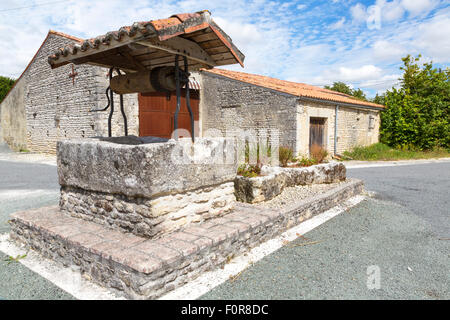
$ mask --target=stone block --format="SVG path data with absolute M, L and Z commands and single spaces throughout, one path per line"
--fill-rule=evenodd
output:
M 99 138 L 90 138 L 59 141 L 57 145 L 57 155 L 59 182 L 62 187 L 72 187 L 111 194 L 120 194 L 148 198 L 161 195 L 182 193 L 187 191 L 210 186 L 216 186 L 234 180 L 237 168 L 237 154 L 234 140 L 222 138 L 198 138 L 194 144 L 187 138 L 165 142 L 151 143 L 135 145 L 131 144 L 113 143 L 114 140 L 104 141 Z
M 198 138 L 194 144 L 190 139 L 171 140 L 164 142 L 141 143 L 138 137 L 119 137 L 115 138 L 99 138 L 68 140 L 58 143 L 58 171 L 61 188 L 60 209 L 71 216 L 98 223 L 123 232 L 128 232 L 148 238 L 157 238 L 164 234 L 178 230 L 194 223 L 202 223 L 209 219 L 221 216 L 232 210 L 235 202 L 234 187 L 233 181 L 236 175 L 237 163 L 236 147 L 232 139 L 216 138 Z
M 254 203 L 270 200 L 281 193 L 285 187 L 300 185 L 331 183 L 346 180 L 346 169 L 344 164 L 337 162 L 331 162 L 331 163 L 315 165 L 310 167 L 299 168 L 269 167 L 264 165 L 261 171 L 261 176 L 250 178 L 241 176 L 237 176 L 234 182 L 236 199 L 243 202 Z

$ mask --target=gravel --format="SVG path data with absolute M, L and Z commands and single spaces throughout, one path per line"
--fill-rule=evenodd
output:
M 344 183 L 348 182 L 348 180 L 340 182 L 327 184 L 317 184 L 300 186 L 288 187 L 284 188 L 281 194 L 272 199 L 267 201 L 254 204 L 253 205 L 257 207 L 264 207 L 274 209 L 280 209 L 289 205 L 300 201 L 307 198 L 313 197 L 319 194 L 326 192 L 339 186 Z

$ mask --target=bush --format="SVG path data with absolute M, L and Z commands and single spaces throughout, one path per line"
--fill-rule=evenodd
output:
M 288 147 L 280 146 L 279 149 L 279 162 L 280 162 L 282 167 L 286 167 L 289 161 L 293 161 L 293 151 L 292 149 Z
M 261 174 L 261 168 L 257 165 L 251 165 L 247 163 L 240 165 L 238 168 L 237 174 L 246 177 L 255 177 Z
M 387 109 L 381 112 L 380 141 L 396 149 L 419 150 L 431 150 L 437 148 L 450 148 L 450 69 L 441 70 L 433 67 L 432 62 L 419 65 L 420 55 L 416 58 L 409 56 L 402 58 L 404 65 L 400 69 L 404 71 L 401 81 L 401 87 L 388 90 L 383 97 Z
M 317 164 L 317 160 L 311 158 L 303 157 L 298 161 L 298 165 L 302 167 L 306 167 L 311 166 Z
M 388 146 L 382 143 L 376 143 L 369 146 L 358 146 L 354 148 L 351 152 L 347 151 L 344 152 L 344 157 L 349 157 L 356 160 L 376 160 L 380 159 L 380 155 L 387 155 L 392 149 Z
M 0 103 L 7 94 L 14 84 L 15 82 L 15 80 L 7 77 L 0 76 Z
M 310 152 L 311 158 L 315 160 L 317 164 L 318 163 L 322 163 L 328 155 L 328 153 L 325 149 L 320 146 L 316 144 L 313 144 L 311 147 Z

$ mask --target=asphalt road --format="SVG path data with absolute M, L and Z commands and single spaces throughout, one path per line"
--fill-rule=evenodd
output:
M 22 210 L 56 204 L 59 198 L 59 186 L 57 182 L 57 175 L 55 166 L 33 163 L 4 161 L 0 161 L 0 235 L 9 231 L 9 226 L 7 222 L 11 213 Z M 20 263 L 8 261 L 8 256 L 0 252 L 0 299 L 74 299 L 71 295 L 60 289 L 44 278 L 25 267 Z M 7 151 L 4 147 L 1 151 L 5 155 Z
M 370 168 L 348 169 L 348 176 L 363 179 L 366 184 L 366 189 L 377 193 L 374 199 L 367 200 L 306 234 L 307 240 L 299 239 L 259 261 L 242 273 L 237 280 L 228 281 L 201 297 L 201 299 L 450 299 L 450 244 L 449 240 L 450 216 L 449 196 L 450 184 L 450 162 L 429 164 Z M 378 268 L 380 277 L 379 289 L 368 288 L 368 267 L 371 275 L 373 268 Z M 312 245 L 301 245 L 302 243 L 320 241 Z
M 450 162 L 442 162 L 440 163 L 384 167 L 348 169 L 348 177 L 355 177 L 364 180 L 366 189 L 377 192 L 376 198 L 384 200 L 391 201 L 401 204 L 415 214 L 426 220 L 429 223 L 435 234 L 443 238 L 450 238 Z
M 450 162 L 403 166 L 356 169 L 349 170 L 348 176 L 365 179 L 367 189 L 378 192 L 376 197 L 365 201 L 306 234 L 307 240 L 298 239 L 256 263 L 245 271 L 234 281 L 228 281 L 204 295 L 200 299 L 450 299 L 449 240 L 439 240 L 449 237 L 449 204 Z M 0 161 L 0 233 L 7 232 L 9 215 L 15 211 L 58 203 L 59 190 L 55 166 L 13 161 Z M 0 299 L 72 299 L 73 297 L 19 263 L 7 263 L 5 255 L 0 253 Z M 367 284 L 367 267 L 379 269 L 380 289 L 368 289 Z M 298 245 L 306 242 L 320 241 L 311 245 Z

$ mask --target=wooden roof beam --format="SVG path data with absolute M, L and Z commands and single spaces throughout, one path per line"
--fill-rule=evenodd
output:
M 162 50 L 168 52 L 172 54 L 177 54 L 182 56 L 186 56 L 188 59 L 193 60 L 212 67 L 216 65 L 215 61 L 210 57 L 208 53 L 201 48 L 198 44 L 194 42 L 180 37 L 171 38 L 162 42 L 156 39 L 148 39 L 135 42 L 148 47 L 157 49 Z
M 147 69 L 141 62 L 136 59 L 128 52 L 120 52 L 119 54 L 125 57 L 130 62 L 135 65 L 138 70 L 142 71 Z

